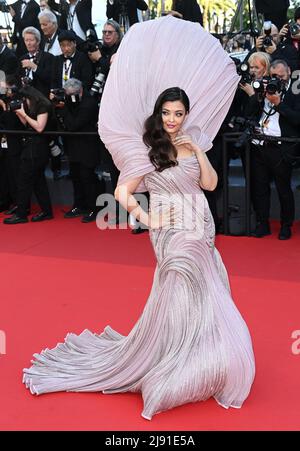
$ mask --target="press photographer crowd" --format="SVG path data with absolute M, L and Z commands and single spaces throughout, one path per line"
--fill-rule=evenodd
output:
M 33 223 L 54 218 L 45 172 L 49 165 L 55 181 L 62 178 L 62 161 L 67 161 L 73 189 L 73 206 L 64 215 L 65 219 L 80 218 L 83 223 L 94 222 L 101 207 L 96 207 L 96 198 L 107 190 L 104 179 L 98 175 L 104 169 L 110 174 L 112 190 L 116 187 L 119 173 L 109 153 L 97 134 L 98 113 L 109 70 L 124 34 L 149 8 L 144 0 L 106 0 L 107 21 L 103 25 L 101 40 L 97 35 L 92 19 L 92 0 L 40 0 L 39 4 L 34 0 L 19 0 L 9 5 L 0 0 L 0 13 L 11 16 L 14 26 L 10 42 L 0 40 L 0 127 L 4 131 L 12 131 L 1 134 L 0 163 L 0 211 L 7 215 L 2 222 L 12 225 L 29 222 L 32 195 L 34 194 L 41 211 L 30 218 Z M 205 193 L 213 215 L 217 232 L 222 232 L 222 221 L 219 216 L 217 205 L 222 186 L 222 137 L 224 133 L 241 132 L 230 146 L 228 159 L 240 157 L 245 170 L 245 144 L 250 143 L 251 202 L 257 223 L 251 235 L 260 238 L 271 234 L 270 221 L 271 184 L 273 180 L 279 200 L 281 225 L 278 237 L 281 241 L 291 239 L 295 213 L 295 202 L 291 182 L 293 170 L 300 166 L 299 142 L 282 138 L 300 138 L 300 8 L 294 8 L 292 20 L 287 19 L 289 0 L 255 1 L 255 6 L 262 25 L 260 30 L 252 28 L 245 32 L 216 35 L 224 49 L 230 53 L 241 79 L 228 114 L 214 141 L 214 147 L 206 154 L 220 177 L 216 191 Z M 197 0 L 175 0 L 169 13 L 180 20 L 190 20 L 202 25 L 204 20 Z M 146 231 L 136 223 L 132 233 L 140 233 Z M 114 223 L 119 223 L 118 213 Z M 56 131 L 53 135 L 44 132 Z

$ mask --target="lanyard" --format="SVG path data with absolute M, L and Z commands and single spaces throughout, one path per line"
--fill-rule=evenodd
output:
M 64 69 L 63 80 L 66 81 L 69 79 L 69 73 L 72 63 L 72 61 L 71 60 L 66 60 L 68 61 L 64 61 Z M 67 64 L 68 62 L 69 61 L 69 64 Z

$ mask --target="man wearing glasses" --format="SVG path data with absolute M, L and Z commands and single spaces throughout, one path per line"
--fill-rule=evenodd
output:
M 93 52 L 89 52 L 88 55 L 90 59 L 95 65 L 96 73 L 99 68 L 104 75 L 107 76 L 109 71 L 111 60 L 112 55 L 117 52 L 122 36 L 119 24 L 113 20 L 108 20 L 104 25 L 102 33 L 102 39 L 103 45 L 99 48 Z

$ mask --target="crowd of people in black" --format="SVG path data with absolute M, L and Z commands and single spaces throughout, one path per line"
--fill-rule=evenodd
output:
M 42 211 L 30 219 L 34 222 L 52 219 L 53 213 L 45 173 L 49 160 L 54 179 L 61 178 L 61 152 L 67 156 L 74 197 L 72 208 L 65 213 L 65 218 L 81 217 L 84 224 L 95 220 L 99 210 L 95 199 L 106 190 L 104 181 L 97 174 L 97 169 L 103 162 L 110 173 L 113 190 L 116 186 L 119 174 L 110 155 L 96 133 L 100 100 L 110 67 L 122 38 L 122 32 L 138 21 L 137 10 L 144 11 L 149 7 L 143 0 L 107 0 L 107 20 L 103 28 L 101 41 L 97 36 L 92 20 L 92 0 L 41 0 L 40 5 L 34 0 L 19 0 L 9 7 L 14 22 L 13 49 L 0 40 L 0 69 L 4 75 L 0 82 L 0 129 L 16 131 L 1 135 L 0 164 L 0 210 L 9 216 L 3 220 L 5 224 L 16 224 L 28 222 L 32 193 L 34 193 Z M 281 207 L 281 225 L 279 239 L 285 240 L 291 237 L 295 211 L 291 179 L 293 167 L 297 165 L 300 157 L 298 145 L 281 142 L 279 137 L 300 137 L 300 103 L 293 76 L 300 67 L 300 8 L 296 8 L 293 23 L 288 23 L 286 17 L 288 2 L 284 1 L 285 17 L 269 17 L 266 10 L 264 28 L 253 44 L 248 34 L 237 37 L 238 46 L 229 45 L 228 37 L 220 38 L 221 44 L 232 52 L 247 51 L 245 59 L 246 67 L 229 112 L 208 154 L 210 160 L 217 172 L 222 186 L 222 133 L 232 131 L 235 125 L 231 118 L 242 118 L 255 121 L 262 134 L 278 137 L 277 141 L 251 139 L 251 198 L 257 221 L 253 236 L 262 237 L 271 233 L 269 221 L 270 207 L 270 181 L 274 180 Z M 201 11 L 196 0 L 174 0 L 170 14 L 181 19 L 203 23 Z M 217 211 L 218 190 L 206 194 L 215 220 L 216 229 L 220 231 L 220 221 Z M 240 72 L 242 63 L 231 53 Z M 239 154 L 244 162 L 243 146 L 239 146 Z M 127 22 L 123 23 L 125 2 Z M 57 131 L 54 135 L 42 132 Z M 137 226 L 134 231 L 145 231 Z

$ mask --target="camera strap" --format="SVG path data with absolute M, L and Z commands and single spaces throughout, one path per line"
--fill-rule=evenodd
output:
M 68 59 L 64 61 L 63 66 L 63 79 L 65 83 L 70 77 L 70 73 L 72 64 L 72 60 L 70 59 Z

